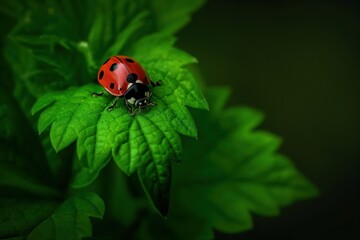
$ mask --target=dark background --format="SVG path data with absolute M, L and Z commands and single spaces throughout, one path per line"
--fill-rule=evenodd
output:
M 318 186 L 321 195 L 316 199 L 298 202 L 291 206 L 284 208 L 281 215 L 276 218 L 254 217 L 255 229 L 236 236 L 218 234 L 218 239 L 322 239 L 326 238 L 353 239 L 359 238 L 359 118 L 359 62 L 359 33 L 360 27 L 359 20 L 360 8 L 356 1 L 310 1 L 251 1 L 209 0 L 205 7 L 193 15 L 192 23 L 179 33 L 178 46 L 191 53 L 199 59 L 201 71 L 207 85 L 227 85 L 232 87 L 232 94 L 229 105 L 249 105 L 265 112 L 266 119 L 261 128 L 271 131 L 283 137 L 284 141 L 281 152 L 291 157 L 299 170 Z

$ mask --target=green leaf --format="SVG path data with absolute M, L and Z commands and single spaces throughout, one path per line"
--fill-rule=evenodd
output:
M 81 239 L 85 237 L 91 237 L 91 223 L 89 217 L 102 218 L 104 211 L 104 203 L 100 197 L 93 193 L 83 193 L 83 194 L 70 198 L 60 205 L 55 212 L 35 228 L 30 233 L 27 239 Z
M 72 88 L 66 91 L 46 94 L 32 108 L 33 113 L 42 111 L 39 118 L 38 127 L 40 134 L 51 125 L 50 136 L 53 147 L 57 151 L 64 149 L 77 139 L 77 146 L 78 160 L 74 169 L 78 173 L 75 177 L 74 186 L 78 187 L 87 185 L 96 178 L 99 172 L 109 161 L 111 156 L 117 164 L 126 174 L 130 175 L 140 167 L 139 174 L 145 189 L 162 214 L 166 212 L 167 207 L 171 173 L 170 159 L 180 159 L 182 148 L 179 133 L 193 137 L 197 136 L 196 127 L 191 115 L 185 105 L 195 108 L 207 109 L 207 103 L 200 90 L 193 75 L 183 65 L 195 62 L 193 57 L 173 47 L 174 39 L 170 37 L 159 35 L 155 35 L 144 38 L 137 43 L 134 54 L 148 71 L 154 80 L 162 80 L 162 86 L 153 89 L 153 101 L 157 103 L 157 107 L 153 107 L 147 112 L 143 112 L 132 118 L 122 100 L 112 112 L 106 111 L 113 97 L 94 97 L 90 95 L 103 89 L 97 85 L 87 85 L 80 88 Z
M 19 198 L 21 199 L 0 197 L 0 238 L 4 238 L 17 237 L 21 239 L 81 239 L 85 237 L 91 237 L 91 223 L 89 217 L 102 218 L 104 211 L 104 203 L 95 193 L 82 193 L 67 199 L 62 203 L 53 200 L 39 199 L 33 197 Z
M 202 140 L 197 143 L 190 140 L 185 146 L 184 163 L 174 169 L 174 195 L 172 199 L 176 199 L 176 209 L 184 209 L 207 222 L 214 228 L 223 232 L 232 233 L 248 230 L 252 227 L 251 213 L 266 216 L 278 216 L 281 207 L 286 206 L 297 200 L 313 197 L 317 194 L 317 189 L 303 176 L 299 173 L 287 157 L 276 153 L 280 143 L 279 138 L 269 133 L 252 130 L 262 121 L 262 114 L 252 109 L 244 107 L 236 107 L 223 110 L 220 106 L 224 104 L 227 94 L 227 90 L 215 89 L 209 91 L 208 99 L 213 99 L 215 110 L 209 113 L 199 112 L 196 119 L 199 123 L 199 138 Z
M 169 110 L 174 111 L 181 112 L 182 120 L 191 114 L 184 108 L 178 109 L 174 104 L 179 101 L 192 108 L 204 109 L 208 109 L 208 104 L 201 91 L 193 74 L 183 66 L 188 64 L 197 63 L 197 60 L 193 57 L 185 52 L 173 47 L 176 39 L 174 37 L 158 34 L 145 37 L 135 44 L 134 51 L 129 53 L 142 64 L 148 72 L 154 81 L 161 80 L 166 83 L 166 88 L 159 92 L 160 95 L 171 109 Z M 172 125 L 186 127 L 182 122 L 177 122 Z

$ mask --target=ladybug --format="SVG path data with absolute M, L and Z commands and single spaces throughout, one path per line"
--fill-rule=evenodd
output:
M 142 66 L 135 60 L 127 56 L 117 55 L 119 56 L 113 56 L 106 60 L 99 70 L 97 80 L 111 95 L 116 96 L 115 100 L 108 109 L 110 111 L 115 107 L 120 97 L 124 97 L 127 107 L 133 116 L 137 110 L 145 109 L 148 106 L 153 106 L 157 104 L 154 102 L 150 102 L 152 95 L 152 93 L 149 87 L 150 85 L 154 87 L 161 85 L 161 80 L 155 83 L 151 81 L 149 76 Z M 104 91 L 99 93 L 93 93 L 93 96 L 100 96 L 104 94 Z

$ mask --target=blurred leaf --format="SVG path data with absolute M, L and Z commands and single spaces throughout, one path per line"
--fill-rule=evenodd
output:
M 158 28 L 163 32 L 168 33 L 174 33 L 180 29 L 190 21 L 190 14 L 204 4 L 206 0 L 174 0 L 170 1 L 162 0 L 154 0 L 149 2 L 152 6 L 156 15 Z
M 242 107 L 236 107 L 223 110 L 220 106 L 223 105 L 228 94 L 225 89 L 211 89 L 208 95 L 208 99 L 212 99 L 215 107 L 218 101 L 223 104 L 218 105 L 211 113 L 199 112 L 196 118 L 199 123 L 199 135 L 202 140 L 197 143 L 189 141 L 184 147 L 185 151 L 184 159 L 188 159 L 174 171 L 174 198 L 179 205 L 210 224 L 213 228 L 225 232 L 232 233 L 246 230 L 252 227 L 251 212 L 266 216 L 275 216 L 279 214 L 279 208 L 288 205 L 296 200 L 314 197 L 317 193 L 317 189 L 304 177 L 299 173 L 287 157 L 275 153 L 280 144 L 279 138 L 269 133 L 253 130 L 262 120 L 262 115 L 253 109 Z
M 48 201 L 43 199 L 31 198 L 4 198 L 0 197 L 0 239 L 6 239 L 18 237 L 21 239 L 25 239 L 29 232 L 38 225 L 55 211 L 58 204 L 56 201 Z
M 148 203 L 147 199 L 139 198 L 141 199 L 135 198 L 130 190 L 130 185 L 134 183 L 130 180 L 137 180 L 135 175 L 134 178 L 129 178 L 124 174 L 117 168 L 116 169 L 115 163 L 111 163 L 107 168 L 103 174 L 106 174 L 108 183 L 104 183 L 109 187 L 105 194 L 106 196 L 107 210 L 108 208 L 107 214 L 109 215 L 119 223 L 128 229 L 136 219 L 138 215 L 140 210 L 144 205 Z M 136 191 L 141 191 L 141 188 L 136 184 Z
M 36 240 L 41 239 L 81 239 L 84 237 L 91 237 L 91 223 L 89 217 L 102 218 L 104 211 L 104 204 L 100 197 L 93 193 L 83 193 L 67 199 L 62 203 L 52 200 L 32 198 L 28 197 L 24 199 L 6 198 L 0 198 L 0 238 L 7 238 L 32 239 Z
M 102 218 L 105 209 L 104 203 L 100 197 L 94 193 L 83 193 L 83 194 L 69 198 L 57 208 L 55 212 L 40 224 L 36 228 L 32 230 L 27 239 L 81 239 L 85 237 L 91 237 L 92 233 L 91 223 L 89 217 Z
M 171 180 L 172 174 L 170 161 L 165 159 L 162 161 L 153 155 L 152 159 L 147 159 L 143 163 L 139 168 L 138 172 L 139 178 L 145 191 L 156 207 L 161 215 L 166 216 L 168 212 L 169 202 L 170 201 L 169 196 L 171 184 Z M 153 145 L 156 146 L 155 140 Z M 158 142 L 159 145 L 163 143 Z
M 117 34 L 116 38 L 115 38 L 114 42 L 102 56 L 102 59 L 106 59 L 110 56 L 119 55 L 117 54 L 123 50 L 123 47 L 128 40 L 134 32 L 144 25 L 144 20 L 145 18 L 148 14 L 145 12 L 141 12 L 141 13 L 134 17 L 131 21 L 127 27 Z
M 8 91 L 7 87 L 0 83 L 0 161 L 0 172 L 4 169 L 14 169 L 17 171 L 21 172 L 28 177 L 37 181 L 51 184 L 50 177 L 48 170 L 48 166 L 45 160 L 42 147 L 37 134 L 32 131 L 31 127 L 14 96 Z M 5 179 L 5 173 L 0 175 L 0 186 L 3 179 L 9 182 L 9 179 Z M 30 141 L 33 144 L 29 144 Z
M 6 79 L 14 79 L 15 81 L 10 83 L 15 84 L 14 91 L 5 86 L 1 95 L 8 102 L 3 106 L 10 109 L 7 117 L 12 116 L 11 125 L 21 126 L 16 128 L 18 133 L 16 137 L 18 142 L 15 148 L 18 148 L 18 145 L 23 145 L 22 148 L 25 149 L 30 148 L 32 153 L 35 153 L 35 142 L 38 142 L 38 152 L 42 152 L 41 157 L 37 156 L 29 162 L 28 158 L 24 161 L 38 171 L 29 171 L 31 168 L 27 167 L 28 172 L 33 173 L 39 173 L 42 178 L 50 173 L 52 179 L 47 183 L 53 183 L 58 186 L 62 184 L 62 188 L 70 181 L 66 179 L 68 175 L 69 162 L 66 156 L 61 156 L 55 152 L 51 145 L 49 136 L 38 136 L 37 131 L 37 121 L 31 114 L 31 108 L 34 104 L 38 93 L 49 91 L 50 88 L 48 78 L 54 77 L 51 74 L 47 75 L 46 81 L 38 85 L 32 83 L 40 81 L 42 75 L 46 71 L 33 72 L 35 62 L 34 58 L 27 49 L 16 43 L 6 45 L 5 56 L 10 64 L 3 65 L 6 70 L 12 68 L 13 72 L 18 73 L 10 76 Z M 50 167 L 43 174 L 41 171 L 42 167 L 34 163 L 40 161 L 41 165 Z M 27 144 L 31 141 L 32 145 Z

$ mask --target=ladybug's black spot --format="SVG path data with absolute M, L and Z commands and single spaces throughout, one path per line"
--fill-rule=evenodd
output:
M 134 63 L 134 60 L 133 60 L 129 58 L 124 59 L 127 61 L 125 62 Z
M 103 64 L 103 65 L 107 63 L 110 59 L 109 57 Z
M 113 71 L 117 69 L 118 68 L 118 64 L 116 63 L 115 63 L 111 65 L 110 70 L 111 71 Z
M 130 73 L 129 75 L 128 73 L 126 80 L 128 81 L 126 82 L 133 83 L 138 79 L 138 75 L 134 73 Z
M 104 72 L 105 71 L 101 71 L 99 75 L 99 80 L 101 80 L 103 78 Z
M 114 89 L 115 84 L 113 83 L 110 84 L 110 89 Z

